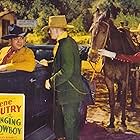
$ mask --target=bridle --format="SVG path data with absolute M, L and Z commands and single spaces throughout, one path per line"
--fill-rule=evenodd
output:
M 109 30 L 109 26 L 110 26 L 107 22 L 103 21 L 103 22 L 107 27 L 106 35 L 105 38 L 102 49 L 105 48 L 107 41 L 108 35 L 110 34 Z
M 107 27 L 105 36 L 102 48 L 99 49 L 102 49 L 106 47 L 106 45 L 109 33 L 109 24 L 107 22 L 103 21 L 101 22 L 107 26 Z M 100 62 L 99 61 L 102 57 L 103 61 L 102 59 L 103 64 L 102 62 L 102 68 L 104 65 L 104 57 L 103 57 L 98 54 L 98 55 L 97 59 L 93 62 L 90 60 L 88 60 L 89 63 L 94 71 L 96 71 L 92 64 L 92 63 L 96 64 Z M 96 50 L 92 48 L 91 47 L 90 53 L 96 53 L 94 52 L 98 51 L 98 49 Z M 93 71 L 92 77 L 90 81 L 91 82 L 92 81 L 94 76 L 94 72 Z M 93 28 L 94 28 L 94 27 L 93 26 Z M 99 32 L 98 31 L 98 33 L 99 33 Z M 97 35 L 98 35 L 98 34 L 97 33 Z
M 106 22 L 104 21 L 101 22 L 107 26 L 107 27 L 105 36 L 103 44 L 101 48 L 99 49 L 104 49 L 106 46 L 108 37 L 110 33 L 109 30 L 110 25 Z M 98 48 L 96 49 L 95 49 L 91 47 L 90 52 L 93 53 L 98 52 Z M 94 63 L 97 63 L 99 59 L 98 60 L 98 56 L 95 62 L 94 60 Z M 99 31 L 98 32 L 99 34 Z M 97 33 L 97 35 L 98 35 L 98 34 Z M 91 60 L 90 59 L 90 61 L 91 61 Z

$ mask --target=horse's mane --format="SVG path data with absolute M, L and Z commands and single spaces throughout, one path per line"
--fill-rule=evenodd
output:
M 108 20 L 109 28 L 109 32 L 107 44 L 107 49 L 113 51 L 115 51 L 116 53 L 131 54 L 137 53 L 136 52 L 136 50 L 134 45 L 132 41 L 130 36 L 128 34 L 129 31 L 125 31 L 124 29 L 124 32 L 123 32 L 117 28 L 111 19 Z

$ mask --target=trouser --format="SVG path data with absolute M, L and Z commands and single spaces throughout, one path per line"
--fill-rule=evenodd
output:
M 67 140 L 78 140 L 79 134 L 79 119 L 80 121 L 79 115 L 80 117 L 79 112 L 79 103 L 72 103 L 74 104 L 69 104 L 61 105 L 56 107 L 55 124 L 55 132 L 57 137 L 64 137 L 65 135 L 66 139 Z
M 62 113 L 62 109 L 61 105 L 59 105 L 57 104 L 55 108 L 54 116 L 55 114 L 54 121 L 54 130 L 57 138 L 61 138 L 65 137 L 64 122 L 64 118 Z

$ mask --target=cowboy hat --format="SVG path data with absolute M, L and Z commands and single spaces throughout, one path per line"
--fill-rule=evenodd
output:
M 74 28 L 74 26 L 72 25 L 68 25 L 66 19 L 65 15 L 59 15 L 55 16 L 51 16 L 49 17 L 48 26 L 44 26 L 42 29 L 42 31 L 49 28 Z
M 8 32 L 9 34 L 2 36 L 1 39 L 5 39 L 6 40 L 18 37 L 19 36 L 26 36 L 27 34 L 27 32 L 23 32 L 22 28 L 16 25 L 16 24 L 12 24 L 8 26 Z
M 140 22 L 137 28 L 138 29 L 130 29 L 130 32 L 140 32 Z

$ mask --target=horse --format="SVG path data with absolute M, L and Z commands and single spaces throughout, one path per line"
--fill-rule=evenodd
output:
M 98 49 L 107 48 L 105 49 L 118 53 L 128 54 L 132 54 L 136 53 L 134 47 L 131 47 L 125 33 L 117 29 L 110 17 L 110 12 L 111 11 L 107 10 L 93 23 L 90 29 L 91 33 L 91 48 L 88 54 L 88 60 L 91 61 L 95 62 L 97 60 L 98 56 Z M 124 63 L 115 59 L 111 59 L 106 57 L 105 59 L 104 57 L 104 64 L 103 68 L 105 81 L 109 92 L 109 97 L 110 113 L 110 121 L 108 127 L 109 128 L 115 128 L 114 121 L 115 123 L 115 100 L 114 87 L 114 83 L 118 83 L 118 93 L 120 101 L 121 110 L 122 112 L 121 121 L 121 125 L 123 128 L 127 128 L 126 121 L 126 112 L 125 114 L 126 106 L 126 92 L 128 92 L 128 81 L 130 69 L 130 65 L 128 63 Z M 133 101 L 134 103 L 134 98 Z

